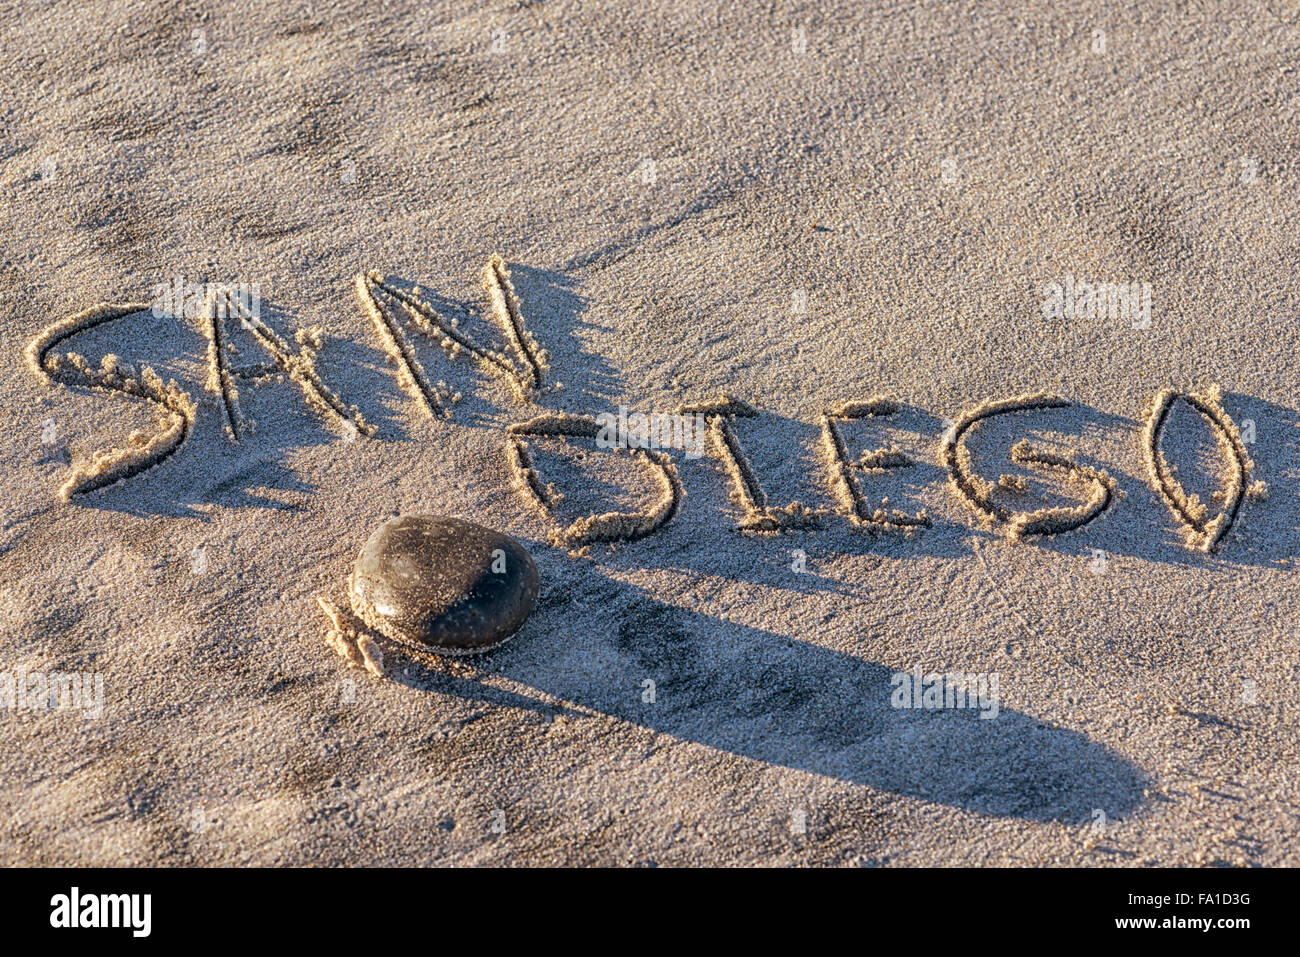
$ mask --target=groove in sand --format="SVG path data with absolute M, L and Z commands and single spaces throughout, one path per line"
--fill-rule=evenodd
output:
M 1061 397 L 1046 392 L 986 402 L 963 413 L 944 438 L 940 453 L 953 489 L 967 506 L 985 518 L 1006 523 L 1008 537 L 1018 539 L 1030 534 L 1051 535 L 1080 528 L 1104 512 L 1116 497 L 1116 483 L 1106 472 L 1079 465 L 1070 458 L 1034 448 L 1024 439 L 1011 449 L 1011 459 L 1017 464 L 1059 471 L 1070 484 L 1083 486 L 1088 492 L 1088 498 L 1078 506 L 1040 509 L 1030 512 L 1013 512 L 998 504 L 992 497 L 995 488 L 974 472 L 970 452 L 965 443 L 966 434 L 983 420 L 998 415 L 1015 412 L 1069 407 L 1070 403 Z
M 683 405 L 674 412 L 679 415 L 703 415 L 708 423 L 709 432 L 719 459 L 734 484 L 730 498 L 740 507 L 742 514 L 739 525 L 742 531 L 761 534 L 771 534 L 789 530 L 821 528 L 827 511 L 822 509 L 811 509 L 796 500 L 783 507 L 769 507 L 762 485 L 742 449 L 732 423 L 736 417 L 752 418 L 758 415 L 757 409 L 744 402 L 723 394 L 711 400 Z
M 543 484 L 528 452 L 524 437 L 572 437 L 595 438 L 602 428 L 594 418 L 563 413 L 544 413 L 531 419 L 507 427 L 507 457 L 516 489 L 542 514 L 558 526 L 547 536 L 551 543 L 576 549 L 598 542 L 633 541 L 650 535 L 671 520 L 677 512 L 684 494 L 675 465 L 665 453 L 647 449 L 611 450 L 616 453 L 623 451 L 650 464 L 660 490 L 660 497 L 646 509 L 632 512 L 610 512 L 579 518 L 566 527 L 559 528 L 553 510 L 560 497 L 552 486 Z
M 1142 434 L 1142 445 L 1151 483 L 1178 520 L 1186 526 L 1185 543 L 1189 549 L 1210 552 L 1216 550 L 1235 522 L 1245 498 L 1262 499 L 1267 493 L 1267 486 L 1261 481 L 1252 481 L 1254 465 L 1242 441 L 1238 428 L 1222 407 L 1222 392 L 1216 384 L 1203 394 L 1182 393 L 1171 389 L 1162 390 L 1155 397 Z M 1214 429 L 1219 447 L 1226 453 L 1231 463 L 1221 493 L 1223 508 L 1213 520 L 1207 519 L 1208 509 L 1195 494 L 1189 495 L 1178 480 L 1160 448 L 1161 435 L 1174 404 L 1179 398 L 1197 411 Z
M 399 384 L 418 401 L 430 416 L 447 415 L 445 405 L 460 400 L 460 395 L 451 393 L 443 383 L 431 384 L 398 320 L 389 307 L 400 308 L 420 333 L 437 342 L 453 358 L 466 351 L 489 371 L 505 378 L 521 402 L 526 402 L 542 390 L 549 357 L 528 331 L 507 267 L 501 256 L 493 255 L 484 267 L 481 278 L 491 311 L 509 342 L 521 358 L 524 369 L 520 370 L 514 360 L 502 353 L 479 345 L 460 329 L 457 320 L 447 320 L 428 302 L 385 281 L 377 270 L 358 276 L 356 286 L 359 298 L 377 333 L 385 351 L 398 368 Z
M 528 381 L 523 383 L 529 395 L 539 392 L 543 385 L 543 377 L 549 357 L 545 351 L 540 349 L 534 337 L 526 330 L 519 304 L 506 264 L 500 254 L 494 254 L 489 260 L 481 274 L 484 287 L 493 310 L 511 342 L 521 355 L 529 371 Z
M 832 494 L 840 504 L 842 511 L 854 526 L 878 533 L 911 535 L 921 528 L 933 526 L 925 510 L 910 516 L 898 510 L 887 510 L 888 500 L 883 500 L 880 507 L 873 509 L 869 506 L 852 474 L 852 467 L 844 440 L 837 423 L 865 418 L 893 415 L 902 409 L 897 401 L 878 395 L 867 400 L 847 402 L 826 410 L 821 415 L 822 441 L 822 456 L 828 467 Z M 895 447 L 864 452 L 858 466 L 865 471 L 881 471 L 915 465 L 915 461 Z
M 398 304 L 404 304 L 401 292 L 382 283 L 377 272 L 357 276 L 356 289 L 363 309 L 370 319 L 385 352 L 396 366 L 399 386 L 414 398 L 430 417 L 448 416 L 444 403 L 456 402 L 458 396 L 449 394 L 445 387 L 439 388 L 430 382 L 409 341 L 396 318 L 390 314 L 387 303 L 379 297 L 384 294 Z M 429 334 L 419 323 L 424 318 L 407 306 L 413 318 L 420 316 L 416 327 Z
M 239 393 L 226 357 L 228 347 L 224 333 L 224 300 L 217 287 L 209 287 L 205 297 L 202 316 L 207 343 L 207 375 L 204 387 L 211 393 L 217 395 L 221 402 L 227 431 L 232 440 L 239 441 L 242 434 L 251 431 L 252 422 L 245 417 L 239 402 Z
M 102 450 L 93 454 L 90 460 L 74 464 L 59 493 L 62 500 L 112 485 L 150 469 L 180 449 L 191 431 L 197 412 L 195 401 L 171 379 L 166 385 L 151 367 L 142 367 L 138 372 L 114 355 L 104 355 L 98 368 L 92 366 L 82 355 L 72 352 L 50 355 L 54 348 L 77 334 L 131 314 L 150 310 L 150 303 L 100 304 L 47 327 L 26 348 L 28 366 L 40 380 L 48 384 L 56 380 L 66 385 L 88 387 L 142 397 L 160 409 L 159 421 L 164 427 L 150 439 L 137 431 L 130 435 L 128 448 Z
M 367 436 L 375 436 L 377 429 L 366 422 L 355 405 L 347 406 L 325 384 L 316 370 L 315 359 L 321 344 L 321 333 L 319 327 L 299 330 L 294 336 L 299 348 L 295 353 L 287 342 L 257 316 L 252 314 L 228 289 L 218 289 L 218 296 L 222 297 L 225 307 L 232 310 L 263 348 L 268 352 L 279 369 L 301 389 L 309 406 L 322 415 L 325 420 L 341 423 L 345 428 Z

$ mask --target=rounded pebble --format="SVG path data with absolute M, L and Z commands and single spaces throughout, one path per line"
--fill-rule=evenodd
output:
M 349 585 L 349 597 L 354 611 L 368 626 L 397 641 L 416 644 L 438 653 L 463 654 L 480 652 L 501 644 L 517 631 L 534 608 L 538 592 L 538 572 L 529 554 L 517 540 L 499 531 L 459 519 L 427 515 L 403 515 L 388 519 L 374 530 L 359 553 Z

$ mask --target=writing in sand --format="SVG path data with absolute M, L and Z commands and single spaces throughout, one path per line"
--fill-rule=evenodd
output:
M 598 417 L 543 410 L 505 428 L 505 452 L 517 493 L 551 524 L 551 543 L 576 550 L 598 542 L 631 541 L 654 534 L 676 516 L 684 493 L 675 463 L 651 438 L 659 422 L 675 417 L 702 422 L 711 448 L 731 482 L 741 530 L 758 535 L 818 527 L 839 519 L 867 532 L 911 536 L 932 525 L 925 511 L 912 514 L 869 502 L 861 486 L 871 475 L 916 464 L 895 446 L 871 450 L 852 460 L 843 433 L 844 423 L 895 416 L 903 407 L 887 395 L 857 398 L 827 406 L 820 415 L 820 454 L 833 507 L 771 506 L 736 431 L 736 420 L 757 416 L 757 409 L 735 397 L 723 395 L 639 419 L 640 428 L 615 430 L 609 413 Z M 501 327 L 506 349 L 491 349 L 437 310 L 418 286 L 402 286 L 374 271 L 357 276 L 355 287 L 363 311 L 401 386 L 424 416 L 448 417 L 461 395 L 429 377 L 414 348 L 412 335 L 438 343 L 452 360 L 471 360 L 506 382 L 521 406 L 559 387 L 550 382 L 549 357 L 529 331 L 506 262 L 493 255 L 481 275 L 490 317 Z M 1164 389 L 1154 396 L 1139 435 L 1149 482 L 1183 531 L 1187 548 L 1209 552 L 1221 546 L 1247 500 L 1266 497 L 1238 428 L 1226 411 L 1218 387 L 1196 393 Z M 149 470 L 180 451 L 191 436 L 201 403 L 173 380 L 165 383 L 155 371 L 107 353 L 96 365 L 66 346 L 75 336 L 138 312 L 156 310 L 156 303 L 99 304 L 48 326 L 27 346 L 28 367 L 43 383 L 102 390 L 151 403 L 159 423 L 152 435 L 133 431 L 124 446 L 105 449 L 72 464 L 59 493 L 65 500 L 112 486 Z M 318 327 L 298 330 L 291 344 L 260 317 L 260 305 L 230 286 L 207 284 L 194 308 L 175 311 L 198 323 L 207 343 L 205 391 L 220 414 L 227 440 L 238 443 L 253 427 L 241 405 L 240 387 L 275 375 L 295 383 L 308 407 L 347 439 L 378 437 L 377 430 L 328 386 L 317 365 L 323 337 Z M 1106 472 L 1022 440 L 1010 449 L 1011 462 L 1056 479 L 1077 504 L 1021 510 L 1004 504 L 1025 480 L 1005 474 L 993 482 L 977 473 L 967 441 L 981 425 L 998 416 L 1063 409 L 1072 404 L 1062 396 L 1042 392 L 987 401 L 963 411 L 941 437 L 937 456 L 947 473 L 949 488 L 983 524 L 1001 527 L 1010 538 L 1058 534 L 1083 528 L 1118 503 L 1117 484 Z M 557 491 L 541 480 L 528 450 L 530 438 L 587 438 L 628 453 L 649 473 L 657 490 L 653 502 L 644 509 L 593 514 L 565 524 L 556 518 Z M 1214 434 L 1224 463 L 1212 504 L 1185 490 L 1161 448 L 1164 429 L 1179 402 L 1191 408 Z M 235 367 L 229 333 L 232 322 L 248 332 L 269 359 L 258 366 Z

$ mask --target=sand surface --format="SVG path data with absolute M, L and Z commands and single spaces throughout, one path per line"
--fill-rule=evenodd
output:
M 387 864 L 1274 865 L 1299 863 L 1300 510 L 1298 14 L 1290 3 L 705 4 L 700 2 L 6 3 L 0 51 L 0 674 L 90 673 L 102 678 L 103 709 L 0 708 L 0 864 Z M 590 513 L 645 508 L 659 493 L 645 466 L 583 440 L 530 442 L 537 470 L 565 494 L 548 518 L 513 485 L 506 427 L 545 412 L 663 411 L 725 391 L 759 410 L 733 429 L 770 503 L 836 511 L 819 419 L 828 406 L 883 393 L 902 403 L 897 415 L 842 423 L 849 456 L 895 444 L 915 465 L 855 476 L 865 500 L 932 519 L 918 535 L 883 538 L 832 513 L 819 529 L 748 535 L 720 458 L 671 452 L 685 495 L 675 519 L 646 539 L 579 552 L 547 542 L 553 529 Z M 350 564 L 372 527 L 401 510 L 462 516 L 509 531 L 529 547 L 543 576 L 540 605 L 519 636 L 490 656 L 447 664 L 387 653 L 388 679 L 349 667 L 326 644 L 317 594 L 342 600 Z M 219 395 L 205 390 L 208 345 L 201 319 L 136 312 L 73 337 L 65 350 L 152 367 L 198 407 L 180 450 L 120 485 L 60 500 L 71 466 L 159 429 L 143 399 L 40 380 L 23 352 L 48 326 L 99 303 L 147 302 L 174 278 L 259 285 L 261 318 L 301 357 L 295 331 L 319 325 L 318 377 L 377 431 L 372 439 L 315 410 L 293 380 L 241 380 L 240 407 L 256 430 L 232 441 Z M 1206 394 L 1216 384 L 1269 495 L 1246 500 L 1217 552 L 1194 551 L 1150 481 L 1142 427 L 1160 390 Z M 533 397 L 406 327 L 430 381 L 462 394 L 447 418 L 429 417 L 398 379 L 354 288 L 371 269 L 423 297 L 490 348 L 508 349 L 478 279 L 492 253 L 507 262 L 528 329 L 550 357 L 547 386 Z M 1072 404 L 987 419 L 965 441 L 979 476 L 1025 476 L 1028 490 L 994 492 L 1013 512 L 1081 504 L 1089 488 L 1007 458 L 1021 438 L 1111 476 L 1116 501 L 1078 531 L 1014 541 L 961 502 L 942 467 L 944 430 L 982 402 L 1046 391 Z M 1180 401 L 1162 433 L 1163 454 L 1212 511 L 1234 464 L 1204 420 Z M 916 670 L 998 676 L 999 712 L 893 708 L 891 676 Z M 1045 287 L 1067 278 L 1151 285 L 1151 318 L 1044 316 Z M 241 368 L 272 359 L 247 329 L 230 329 Z

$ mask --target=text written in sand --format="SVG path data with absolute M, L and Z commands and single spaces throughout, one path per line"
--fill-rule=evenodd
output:
M 548 538 L 555 545 L 578 549 L 600 542 L 631 541 L 653 535 L 676 517 L 685 492 L 672 457 L 652 446 L 648 427 L 611 439 L 609 419 L 547 410 L 536 405 L 540 397 L 561 387 L 549 381 L 549 357 L 529 330 L 505 260 L 493 255 L 480 275 L 489 311 L 505 339 L 505 350 L 484 345 L 433 306 L 419 286 L 406 289 L 373 270 L 357 277 L 355 288 L 371 329 L 394 368 L 400 386 L 425 415 L 447 418 L 461 395 L 428 375 L 407 329 L 443 348 L 451 361 L 467 358 L 506 382 L 518 404 L 535 406 L 531 417 L 505 427 L 505 455 L 517 494 L 553 526 Z M 714 454 L 731 482 L 740 531 L 759 535 L 818 528 L 835 519 L 872 534 L 917 535 L 933 525 L 925 511 L 910 514 L 870 501 L 862 488 L 876 476 L 917 463 L 893 445 L 866 451 L 855 461 L 850 457 L 841 426 L 853 421 L 884 418 L 901 412 L 901 403 L 884 395 L 827 405 L 820 416 L 822 465 L 834 508 L 814 508 L 797 501 L 773 507 L 743 448 L 735 423 L 759 415 L 753 405 L 725 394 L 709 400 L 686 403 L 664 417 L 695 416 L 705 423 Z M 1187 548 L 1208 552 L 1220 547 L 1249 499 L 1263 499 L 1266 491 L 1216 387 L 1199 394 L 1164 390 L 1156 394 L 1139 437 L 1150 483 L 1184 533 Z M 133 365 L 110 352 L 96 365 L 65 346 L 75 336 L 153 307 L 138 302 L 97 305 L 46 327 L 26 348 L 29 367 L 43 383 L 93 389 L 150 402 L 159 423 L 153 435 L 132 431 L 125 447 L 102 450 L 73 463 L 59 493 L 65 500 L 95 492 L 149 471 L 180 452 L 191 436 L 202 405 L 173 380 L 164 384 L 153 368 Z M 206 341 L 206 406 L 215 406 L 227 440 L 238 444 L 255 426 L 244 413 L 238 386 L 277 376 L 293 381 L 309 409 L 347 439 L 378 438 L 378 430 L 328 387 L 317 365 L 323 337 L 317 326 L 297 331 L 292 345 L 260 318 L 258 304 L 222 285 L 209 285 L 195 317 Z M 1011 462 L 1055 478 L 1077 504 L 1021 510 L 1008 503 L 1026 484 L 1022 477 L 1003 475 L 994 483 L 976 472 L 967 441 L 982 423 L 999 416 L 1064 409 L 1072 404 L 1061 396 L 1039 393 L 989 401 L 965 410 L 943 435 L 937 453 L 952 493 L 985 525 L 1000 527 L 1011 538 L 1055 535 L 1082 529 L 1116 506 L 1122 495 L 1108 473 L 1020 440 L 1010 450 Z M 561 496 L 539 476 L 527 443 L 545 439 L 588 439 L 638 460 L 659 490 L 644 510 L 598 513 L 562 523 L 553 507 Z M 1160 446 L 1167 422 L 1178 402 L 1197 413 L 1216 438 L 1225 464 L 1213 507 L 1185 490 Z M 228 328 L 233 321 L 249 333 L 270 361 L 245 367 L 234 366 Z

